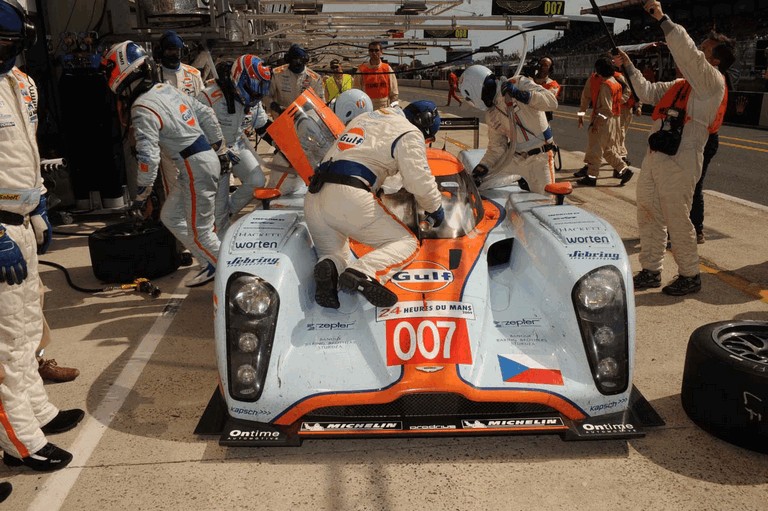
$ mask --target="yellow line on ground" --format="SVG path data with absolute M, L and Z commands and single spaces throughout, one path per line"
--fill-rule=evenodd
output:
M 703 272 L 714 276 L 726 284 L 736 289 L 765 303 L 768 303 L 768 290 L 761 289 L 759 285 L 729 271 L 716 269 L 705 264 L 701 263 L 700 267 Z
M 465 150 L 471 149 L 471 147 L 458 140 L 454 139 L 450 137 L 445 137 L 445 141 L 449 142 L 459 147 L 460 149 Z

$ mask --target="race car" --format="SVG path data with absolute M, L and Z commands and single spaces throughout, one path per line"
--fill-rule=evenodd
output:
M 219 386 L 196 432 L 219 432 L 222 446 L 299 446 L 304 439 L 338 437 L 557 433 L 568 439 L 627 438 L 644 435 L 644 427 L 664 423 L 632 384 L 635 349 L 635 318 L 630 265 L 621 239 L 608 222 L 580 208 L 520 189 L 517 184 L 479 192 L 468 171 L 483 153 L 463 152 L 460 160 L 444 150 L 428 149 L 429 164 L 442 196 L 445 220 L 437 229 L 428 226 L 412 195 L 402 189 L 379 194 L 385 205 L 420 237 L 420 251 L 414 261 L 385 284 L 400 298 L 393 307 L 374 307 L 360 295 L 340 292 L 340 309 L 322 308 L 315 303 L 313 269 L 318 259 L 304 219 L 300 197 L 273 197 L 269 209 L 255 210 L 229 228 L 222 243 L 215 283 L 215 334 Z M 371 249 L 353 241 L 350 248 L 357 257 Z

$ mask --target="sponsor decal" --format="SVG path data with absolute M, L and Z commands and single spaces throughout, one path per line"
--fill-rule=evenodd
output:
M 269 241 L 257 240 L 255 241 L 233 241 L 235 251 L 236 250 L 242 250 L 265 249 L 277 249 L 279 244 L 275 241 Z
M 355 127 L 344 133 L 340 136 L 337 145 L 339 150 L 343 151 L 358 147 L 365 141 L 365 130 L 360 127 Z
M 614 408 L 618 406 L 624 405 L 628 402 L 628 398 L 624 398 L 619 400 L 601 404 L 597 405 L 591 405 L 589 411 L 594 412 L 605 410 L 609 410 Z
M 569 237 L 565 236 L 565 241 L 570 244 L 610 244 L 610 238 L 607 236 L 579 236 Z
M 2 193 L 4 194 L 0 194 L 0 200 L 5 201 L 17 201 L 21 198 L 20 194 L 14 194 Z
M 542 428 L 559 428 L 565 425 L 560 417 L 546 417 L 544 418 L 520 418 L 498 419 L 462 419 L 461 423 L 463 429 L 500 429 L 529 428 L 533 427 Z
M 574 232 L 584 232 L 599 231 L 603 231 L 604 229 L 602 226 L 594 225 L 592 226 L 578 226 L 556 227 L 554 230 L 559 233 Z
M 377 308 L 377 312 L 376 321 L 385 321 L 395 319 L 414 318 L 433 317 L 448 318 L 475 319 L 474 306 L 470 303 L 446 301 L 408 301 L 404 302 L 400 302 L 395 306 L 391 307 Z
M 259 410 L 242 408 L 232 407 L 231 406 L 230 410 L 232 414 L 257 416 L 260 415 L 268 415 L 271 413 L 266 410 Z
M 256 440 L 260 441 L 269 440 L 275 441 L 280 440 L 281 435 L 279 431 L 272 431 L 256 429 L 251 430 L 231 429 L 228 433 L 228 440 Z
M 181 112 L 181 117 L 184 122 L 190 126 L 195 126 L 195 120 L 192 112 L 185 104 L 181 104 L 179 108 L 180 114 Z
M 391 366 L 411 364 L 427 365 L 436 364 L 472 364 L 472 358 L 467 328 L 465 320 L 448 318 L 444 319 L 430 318 L 409 318 L 387 321 L 386 328 L 387 350 L 387 364 Z
M 409 426 L 408 430 L 432 430 L 453 429 L 457 429 L 457 426 L 453 424 L 434 424 L 432 425 L 417 425 Z
M 299 431 L 306 432 L 336 431 L 345 430 L 403 430 L 402 422 L 303 422 Z
M 540 318 L 521 318 L 523 319 L 504 320 L 494 321 L 494 325 L 496 328 L 523 327 L 530 327 L 537 326 L 541 320 Z
M 567 254 L 571 259 L 588 260 L 613 260 L 615 261 L 620 259 L 620 253 L 597 251 L 577 250 Z
M 617 424 L 608 423 L 600 424 L 585 423 L 580 425 L 581 430 L 586 434 L 601 435 L 632 433 L 637 432 L 637 430 L 633 425 L 628 423 L 626 424 L 621 423 Z
M 355 327 L 356 321 L 349 322 L 345 322 L 337 321 L 339 322 L 321 323 L 307 323 L 307 331 L 326 330 L 350 330 Z
M 243 257 L 239 256 L 226 262 L 226 267 L 254 266 L 265 266 L 263 265 L 272 266 L 278 264 L 280 258 L 274 257 L 251 257 L 247 256 Z
M 434 292 L 442 289 L 448 286 L 454 280 L 452 272 L 443 266 L 437 263 L 428 261 L 413 261 L 406 269 L 395 274 L 391 279 L 397 287 L 409 291 L 420 293 Z
M 415 369 L 422 372 L 429 373 L 434 373 L 444 369 L 444 366 L 417 366 Z
M 545 338 L 539 337 L 538 333 L 534 331 L 534 332 L 526 334 L 511 335 L 507 337 L 496 338 L 496 342 L 503 343 L 509 343 L 518 346 L 534 346 L 540 343 L 545 343 L 549 341 Z
M 0 121 L 0 128 L 4 128 L 13 127 L 17 125 L 14 122 L 10 121 Z
M 561 371 L 557 368 L 548 367 L 528 356 L 524 354 L 511 354 L 509 355 L 498 355 L 501 373 L 503 381 L 513 383 L 545 384 L 552 385 L 564 385 Z M 548 365 L 555 365 L 552 361 Z

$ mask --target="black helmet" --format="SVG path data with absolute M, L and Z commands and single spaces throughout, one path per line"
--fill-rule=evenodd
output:
M 434 139 L 440 127 L 440 116 L 436 106 L 433 102 L 426 100 L 421 100 L 409 104 L 403 111 L 407 119 L 414 125 L 420 129 L 426 139 Z
M 17 0 L 0 0 L 0 41 L 12 43 L 0 45 L 0 75 L 8 72 L 14 66 L 16 56 L 33 45 L 36 40 L 36 31 L 34 26 Z

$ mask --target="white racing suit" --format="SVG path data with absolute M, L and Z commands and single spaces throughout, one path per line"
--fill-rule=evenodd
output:
M 419 207 L 428 212 L 435 212 L 441 205 L 441 196 L 427 163 L 425 141 L 420 131 L 407 120 L 399 108 L 390 107 L 361 115 L 351 121 L 344 132 L 328 152 L 318 171 L 350 176 L 369 186 L 371 191 L 343 184 L 326 183 L 318 193 L 307 194 L 305 201 L 305 216 L 320 260 L 328 258 L 333 261 L 340 274 L 348 267 L 375 278 L 383 285 L 395 273 L 411 262 L 418 252 L 418 241 L 414 234 L 381 203 L 374 193 L 387 177 L 400 174 L 404 188 L 414 195 Z M 355 261 L 350 261 L 349 237 L 375 249 Z
M 218 84 L 214 83 L 205 88 L 198 97 L 199 100 L 213 109 L 220 125 L 229 150 L 240 161 L 232 166 L 232 172 L 242 183 L 235 192 L 229 194 L 229 175 L 222 175 L 219 181 L 216 203 L 215 223 L 218 236 L 222 238 L 227 227 L 231 216 L 237 213 L 253 199 L 253 190 L 266 184 L 260 159 L 254 151 L 250 150 L 251 143 L 243 133 L 247 123 L 260 127 L 267 122 L 266 113 L 260 103 L 250 109 L 250 118 L 246 113 L 245 106 L 234 100 L 234 113 L 229 113 L 226 99 L 222 90 Z
M 639 258 L 642 268 L 654 272 L 662 270 L 668 232 L 679 275 L 689 277 L 700 274 L 695 230 L 689 216 L 695 187 L 702 171 L 704 147 L 709 135 L 708 127 L 716 117 L 726 90 L 725 79 L 718 69 L 707 62 L 705 56 L 681 26 L 667 20 L 660 24 L 666 35 L 666 41 L 675 62 L 692 89 L 686 108 L 686 115 L 690 118 L 683 128 L 680 146 L 676 154 L 672 156 L 649 149 L 644 158 L 637 188 L 637 218 L 641 242 Z M 629 65 L 627 70 L 639 99 L 645 104 L 656 104 L 676 82 L 648 82 L 634 66 Z M 658 131 L 663 121 L 657 119 L 651 129 L 651 133 Z
M 480 190 L 508 184 L 506 178 L 513 174 L 521 175 L 528 183 L 531 191 L 542 194 L 546 185 L 554 182 L 554 165 L 551 145 L 553 141 L 552 131 L 547 121 L 545 112 L 557 109 L 558 103 L 553 93 L 527 77 L 517 76 L 511 79 L 515 81 L 517 88 L 531 95 L 527 103 L 498 92 L 493 105 L 485 114 L 485 121 L 488 127 L 488 147 L 480 163 L 489 169 L 489 173 L 483 180 Z
M 200 71 L 189 65 L 181 63 L 178 69 L 174 70 L 163 66 L 161 68 L 162 76 L 164 83 L 171 85 L 186 94 L 192 97 L 197 97 L 204 88 L 204 84 Z M 177 181 L 180 169 L 183 165 L 175 156 L 162 152 L 160 170 L 162 186 L 166 198 L 169 196 L 174 184 Z
M 299 97 L 304 90 L 311 89 L 325 102 L 325 89 L 321 76 L 305 66 L 302 72 L 297 74 L 288 69 L 289 65 L 285 64 L 272 69 L 269 93 L 263 100 L 266 109 L 270 112 L 272 102 L 279 104 L 283 108 L 287 108 Z M 270 168 L 269 187 L 278 188 L 283 195 L 293 194 L 304 188 L 304 183 L 300 176 L 292 172 L 282 172 L 275 170 L 282 166 L 287 167 L 291 166 L 281 154 L 277 153 Z M 273 117 L 277 117 L 277 113 L 273 112 Z
M 214 203 L 221 168 L 217 155 L 211 148 L 209 141 L 213 143 L 223 142 L 222 132 L 212 109 L 166 84 L 156 84 L 134 102 L 131 110 L 132 122 L 135 132 L 138 167 L 138 187 L 151 187 L 157 174 L 160 157 L 160 149 L 178 158 L 184 170 L 180 175 L 161 211 L 161 221 L 198 260 L 204 267 L 206 262 L 215 266 L 219 248 L 219 241 L 214 232 Z
M 28 277 L 19 285 L 0 284 L 0 361 L 6 372 L 5 380 L 0 386 L 0 446 L 9 455 L 21 458 L 26 457 L 45 446 L 47 441 L 40 428 L 55 418 L 59 410 L 49 402 L 39 371 L 35 353 L 42 336 L 43 315 L 40 298 L 36 238 L 28 216 L 39 203 L 42 187 L 38 149 L 35 136 L 37 113 L 31 94 L 34 82 L 15 67 L 10 72 L 0 77 L 0 157 L 2 161 L 0 168 L 0 211 L 4 215 L 19 215 L 22 219 L 19 225 L 7 218 L 0 223 L 20 249 L 28 267 Z

